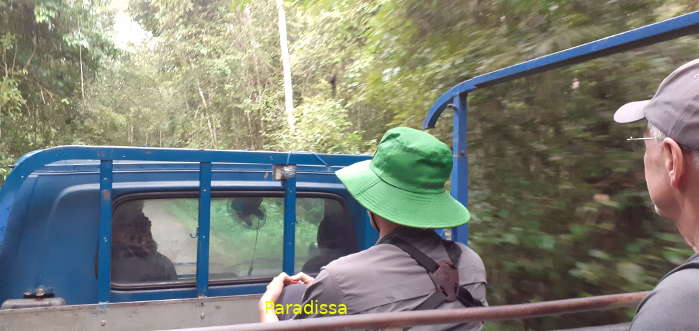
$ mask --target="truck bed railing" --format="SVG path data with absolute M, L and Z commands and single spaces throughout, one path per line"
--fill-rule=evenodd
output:
M 465 322 L 470 321 L 488 321 L 521 319 L 575 313 L 598 310 L 605 310 L 631 306 L 639 302 L 649 294 L 649 292 L 634 292 L 630 293 L 579 298 L 487 307 L 414 311 L 385 313 L 364 314 L 347 316 L 338 316 L 308 319 L 282 321 L 275 323 L 254 323 L 200 328 L 182 329 L 192 331 L 243 331 L 276 330 L 297 331 L 310 330 L 362 329 L 366 328 L 399 329 L 419 325 L 428 325 Z
M 699 10 L 690 13 L 591 42 L 504 68 L 472 78 L 458 84 L 439 97 L 429 110 L 423 121 L 423 129 L 433 128 L 444 110 L 451 107 L 455 113 L 453 119 L 453 150 L 454 164 L 451 177 L 452 187 L 452 195 L 464 205 L 468 207 L 468 172 L 467 135 L 468 93 L 483 88 L 526 76 L 616 53 L 699 32 Z M 468 240 L 468 224 L 453 228 L 452 235 L 453 239 L 466 244 Z

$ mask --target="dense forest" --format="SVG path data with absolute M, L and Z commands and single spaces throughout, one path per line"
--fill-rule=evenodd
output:
M 452 85 L 478 74 L 699 9 L 698 0 L 285 0 L 285 5 L 294 93 L 294 127 L 290 126 L 285 113 L 276 7 L 274 0 L 129 0 L 51 0 L 0 0 L 0 183 L 14 161 L 27 151 L 59 145 L 76 144 L 267 150 L 301 150 L 350 153 L 369 152 L 386 129 L 399 125 L 418 127 L 432 102 Z M 684 62 L 699 57 L 698 37 L 689 36 L 500 85 L 474 93 L 469 100 L 470 208 L 473 212 L 471 245 L 481 254 L 488 270 L 490 304 L 496 305 L 650 289 L 664 272 L 691 254 L 669 223 L 652 214 L 643 179 L 642 155 L 623 139 L 640 132 L 640 127 L 617 126 L 610 122 L 613 112 L 626 101 L 648 98 L 665 75 Z M 624 322 L 634 313 L 630 309 L 491 324 L 490 330 L 542 329 Z M 125 46 L 114 43 L 115 17 L 122 11 L 144 30 L 145 39 Z M 451 114 L 445 114 L 432 133 L 450 144 Z

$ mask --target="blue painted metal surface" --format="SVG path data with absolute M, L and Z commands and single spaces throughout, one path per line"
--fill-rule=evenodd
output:
M 433 128 L 442 111 L 452 102 L 455 96 L 488 86 L 552 69 L 585 61 L 599 57 L 675 38 L 680 36 L 699 32 L 699 10 L 687 14 L 632 30 L 538 58 L 481 75 L 463 82 L 453 87 L 443 95 L 433 104 L 423 122 L 423 128 Z
M 96 303 L 100 301 L 116 302 L 194 297 L 199 295 L 195 280 L 190 287 L 163 289 L 122 291 L 109 288 L 109 263 L 98 252 L 112 253 L 109 246 L 102 247 L 101 232 L 111 229 L 103 222 L 101 210 L 112 210 L 113 201 L 125 195 L 147 192 L 198 192 L 200 185 L 200 160 L 211 160 L 211 175 L 212 195 L 219 191 L 285 191 L 282 183 L 271 176 L 273 164 L 298 163 L 296 189 L 299 196 L 308 192 L 325 192 L 339 195 L 355 221 L 361 239 L 359 249 L 367 248 L 375 241 L 375 232 L 361 221 L 366 211 L 350 197 L 333 172 L 344 166 L 368 159 L 368 155 L 317 155 L 307 153 L 222 152 L 133 148 L 74 147 L 70 146 L 31 153 L 23 157 L 0 192 L 0 205 L 7 206 L 7 213 L 0 220 L 7 234 L 0 244 L 0 270 L 13 270 L 0 273 L 0 302 L 8 298 L 19 298 L 24 291 L 35 289 L 39 285 L 55 289 L 55 295 L 66 299 L 68 304 Z M 209 285 L 207 296 L 231 295 L 261 293 L 264 289 L 264 280 L 259 283 L 242 285 Z M 110 156 L 119 156 L 113 163 L 113 181 L 108 208 L 101 208 L 101 190 L 104 186 L 101 177 L 102 158 L 108 161 Z M 174 153 L 183 152 L 183 162 L 160 162 L 162 152 L 166 154 L 165 158 L 175 159 Z M 146 159 L 146 161 L 131 161 L 130 159 Z M 96 274 L 101 270 L 103 277 Z
M 101 160 L 100 167 L 100 172 L 99 211 L 100 215 L 99 232 L 98 269 L 98 302 L 103 303 L 109 302 L 110 286 L 110 269 L 111 261 L 112 201 L 113 164 L 111 160 Z
M 423 129 L 433 128 L 444 110 L 449 106 L 455 110 L 453 134 L 454 164 L 452 175 L 452 193 L 463 205 L 468 205 L 468 179 L 467 134 L 467 97 L 469 93 L 478 89 L 549 70 L 636 48 L 694 33 L 699 33 L 699 10 L 687 14 L 625 32 L 531 60 L 481 75 L 458 84 L 442 95 L 437 100 L 431 107 L 423 121 Z M 468 229 L 465 225 L 454 229 L 453 236 L 457 240 L 467 244 L 468 236 Z
M 212 166 L 210 162 L 201 162 L 199 174 L 199 200 L 198 217 L 197 240 L 197 261 L 196 276 L 197 296 L 203 297 L 208 295 L 209 257 L 210 222 L 211 204 L 211 172 Z
M 50 163 L 63 160 L 130 160 L 153 161 L 190 162 L 221 162 L 244 163 L 279 164 L 320 165 L 331 164 L 337 166 L 345 166 L 366 159 L 366 156 L 341 155 L 325 155 L 320 159 L 316 153 L 286 153 L 208 150 L 122 147 L 63 146 L 28 153 L 19 160 L 14 169 L 7 178 L 0 193 L 0 253 L 2 250 L 11 206 L 22 183 L 31 173 Z
M 283 240 L 283 271 L 290 275 L 294 275 L 295 255 L 295 236 L 296 214 L 296 178 L 294 175 L 293 177 L 283 180 L 284 192 L 284 217 Z
M 451 175 L 451 195 L 465 206 L 468 206 L 468 168 L 467 145 L 467 94 L 454 96 L 453 101 L 455 108 L 453 134 L 453 156 L 454 162 Z M 468 245 L 468 223 L 452 229 L 452 239 Z

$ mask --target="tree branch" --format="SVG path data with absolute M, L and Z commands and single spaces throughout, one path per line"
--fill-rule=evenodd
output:
M 32 51 L 24 66 L 23 65 L 23 70 L 26 70 L 29 66 L 35 54 L 37 46 L 37 43 L 36 34 L 34 34 L 32 40 L 33 48 L 32 46 Z

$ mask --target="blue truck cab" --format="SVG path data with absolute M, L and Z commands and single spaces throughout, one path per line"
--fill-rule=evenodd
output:
M 0 192 L 0 301 L 5 309 L 60 304 L 72 305 L 259 294 L 271 277 L 283 271 L 317 273 L 320 267 L 333 259 L 366 248 L 375 242 L 377 235 L 366 221 L 366 212 L 347 192 L 333 172 L 342 167 L 369 158 L 365 155 L 324 155 L 320 154 L 137 148 L 64 146 L 33 152 L 20 159 Z

